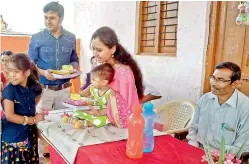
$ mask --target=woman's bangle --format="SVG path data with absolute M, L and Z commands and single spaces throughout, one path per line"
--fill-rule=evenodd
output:
M 36 122 L 35 118 L 34 117 L 30 117 L 33 119 L 33 124 L 37 123 Z
M 24 116 L 24 120 L 22 125 L 24 126 L 27 125 L 28 121 L 28 117 L 26 116 Z

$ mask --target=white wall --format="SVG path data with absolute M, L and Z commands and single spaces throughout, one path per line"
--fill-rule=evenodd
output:
M 200 97 L 202 85 L 204 62 L 206 52 L 208 33 L 209 2 L 187 2 L 181 1 L 179 6 L 178 35 L 178 42 L 177 57 L 167 57 L 163 56 L 159 57 L 153 56 L 134 56 L 138 62 L 142 70 L 145 81 L 155 86 L 161 93 L 163 97 L 156 105 L 158 105 L 170 100 L 177 99 L 189 99 L 196 101 Z M 81 63 L 82 69 L 85 73 L 90 70 L 89 61 L 92 54 L 89 48 L 90 40 L 92 33 L 98 28 L 105 25 L 112 27 L 116 32 L 121 42 L 133 55 L 135 50 L 136 12 L 136 2 L 90 2 L 85 2 L 76 1 L 75 4 L 76 34 L 81 39 L 82 53 Z
M 29 33 L 35 33 L 41 31 L 39 30 L 45 28 L 44 23 L 44 18 L 43 7 L 48 3 L 55 0 L 4 0 L 0 0 L 0 15 L 3 15 L 4 20 L 5 20 L 8 25 L 8 29 L 9 28 L 16 32 Z M 74 3 L 73 1 L 63 0 L 56 0 L 57 1 L 64 6 L 65 13 L 64 20 L 62 24 L 66 29 L 72 32 L 76 32 L 74 30 Z

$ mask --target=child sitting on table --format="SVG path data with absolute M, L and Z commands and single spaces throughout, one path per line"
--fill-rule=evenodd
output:
M 87 97 L 91 96 L 92 97 L 94 101 L 91 105 L 98 106 L 99 106 L 99 110 L 92 108 L 91 107 L 91 111 L 77 111 L 73 113 L 73 117 L 75 117 L 89 121 L 90 123 L 98 127 L 105 126 L 108 122 L 108 117 L 105 115 L 107 114 L 106 109 L 108 101 L 111 91 L 110 87 L 107 85 L 113 80 L 114 74 L 114 70 L 111 65 L 107 64 L 103 64 L 94 68 L 91 72 L 91 85 L 84 90 L 80 92 L 80 96 Z
M 120 120 L 118 116 L 118 115 L 123 112 L 120 110 L 131 111 L 127 103 L 118 92 L 116 92 L 112 89 L 109 86 L 109 84 L 113 79 L 115 71 L 111 65 L 107 63 L 99 65 L 93 68 L 91 72 L 91 85 L 83 91 L 80 92 L 81 96 L 85 97 L 90 96 L 92 97 L 94 101 L 92 105 L 97 106 L 99 106 L 99 110 L 93 109 L 93 108 L 89 111 L 80 111 L 80 110 L 73 113 L 73 117 L 77 117 L 80 119 L 86 120 L 92 124 L 97 127 L 100 127 L 105 125 L 111 122 L 112 123 L 119 127 L 127 127 L 126 122 L 126 120 Z M 106 116 L 108 115 L 109 117 Z

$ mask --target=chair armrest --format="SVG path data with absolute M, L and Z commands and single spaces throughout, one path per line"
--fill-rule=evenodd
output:
M 249 152 L 245 152 L 241 155 L 240 159 L 242 160 L 242 164 L 245 164 L 243 163 L 248 164 L 249 158 Z
M 186 137 L 188 134 L 188 130 L 186 129 L 183 131 L 175 132 L 175 136 L 174 137 L 180 140 L 182 140 L 186 139 Z

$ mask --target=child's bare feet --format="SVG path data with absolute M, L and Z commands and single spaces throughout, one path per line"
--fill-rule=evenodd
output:
M 75 129 L 78 129 L 82 127 L 90 127 L 94 126 L 94 125 L 86 120 L 80 120 L 76 121 L 76 122 L 74 126 Z

